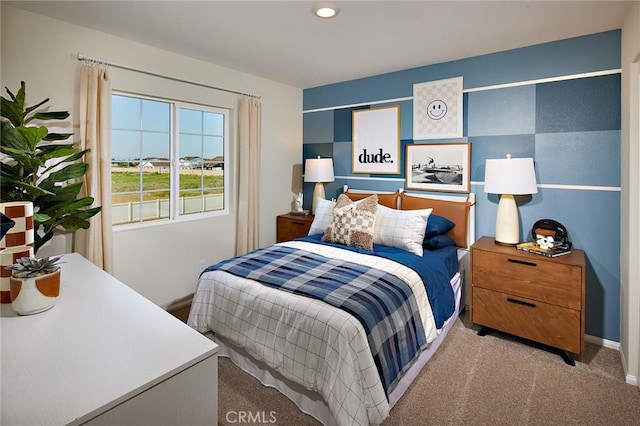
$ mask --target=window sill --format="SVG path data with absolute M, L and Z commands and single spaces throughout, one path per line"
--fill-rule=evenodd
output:
M 112 229 L 114 233 L 119 232 L 155 227 L 169 226 L 182 223 L 209 219 L 229 215 L 229 210 L 221 210 L 219 211 L 185 215 L 181 216 L 175 219 L 161 219 L 150 221 L 117 225 L 113 225 Z

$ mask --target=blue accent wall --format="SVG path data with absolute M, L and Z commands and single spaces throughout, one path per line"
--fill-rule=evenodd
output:
M 618 70 L 621 66 L 621 30 L 615 30 L 591 35 L 333 84 L 304 90 L 303 97 L 303 160 L 317 156 L 333 157 L 336 181 L 326 185 L 327 197 L 333 197 L 340 193 L 344 183 L 356 188 L 394 191 L 404 187 L 404 145 L 413 143 L 413 84 L 460 76 L 464 77 L 463 141 L 471 142 L 471 191 L 477 193 L 476 236 L 494 235 L 498 196 L 483 193 L 485 159 L 502 158 L 509 152 L 514 157 L 533 157 L 540 191 L 532 196 L 517 197 L 523 238 L 527 237 L 533 223 L 540 218 L 552 218 L 566 225 L 575 247 L 585 250 L 587 261 L 586 334 L 616 341 L 620 339 L 620 293 L 621 77 L 619 72 L 592 75 L 601 71 Z M 364 175 L 351 173 L 351 116 L 353 109 L 400 104 L 401 116 L 402 169 L 399 175 Z M 305 209 L 310 207 L 312 184 L 305 183 Z M 500 85 L 522 82 L 526 84 L 508 87 Z

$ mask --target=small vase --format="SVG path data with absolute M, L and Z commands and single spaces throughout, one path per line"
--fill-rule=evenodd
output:
M 31 278 L 22 278 L 10 277 L 10 287 L 11 307 L 18 315 L 30 315 L 46 311 L 54 306 L 59 298 L 60 290 L 60 269 L 55 272 Z

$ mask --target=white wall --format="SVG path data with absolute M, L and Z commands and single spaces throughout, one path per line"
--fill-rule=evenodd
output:
M 621 353 L 628 382 L 640 385 L 640 215 L 640 62 L 640 3 L 636 2 L 631 6 L 623 27 L 622 39 L 622 185 L 621 254 Z
M 153 71 L 261 96 L 262 104 L 262 121 L 260 179 L 260 245 L 275 243 L 275 216 L 290 210 L 292 170 L 302 157 L 302 89 L 292 87 L 109 35 L 20 10 L 1 4 L 2 21 L 1 84 L 13 91 L 18 89 L 22 79 L 27 83 L 27 101 L 33 103 L 49 97 L 51 109 L 71 111 L 74 131 L 78 131 L 77 113 L 78 93 L 78 52 Z M 235 243 L 235 210 L 229 215 L 193 221 L 114 232 L 114 265 L 116 277 L 157 304 L 166 306 L 193 293 L 199 272 L 198 261 L 203 258 L 210 264 L 233 255 Z M 237 104 L 237 95 L 171 81 L 110 67 L 112 89 L 234 108 L 233 121 Z M 39 253 L 46 254 L 69 251 L 72 247 L 70 238 L 62 237 Z

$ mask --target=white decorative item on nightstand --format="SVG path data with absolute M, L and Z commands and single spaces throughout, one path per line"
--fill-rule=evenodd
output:
M 301 192 L 299 192 L 295 200 L 295 207 L 297 212 L 299 212 L 303 211 L 303 193 Z

